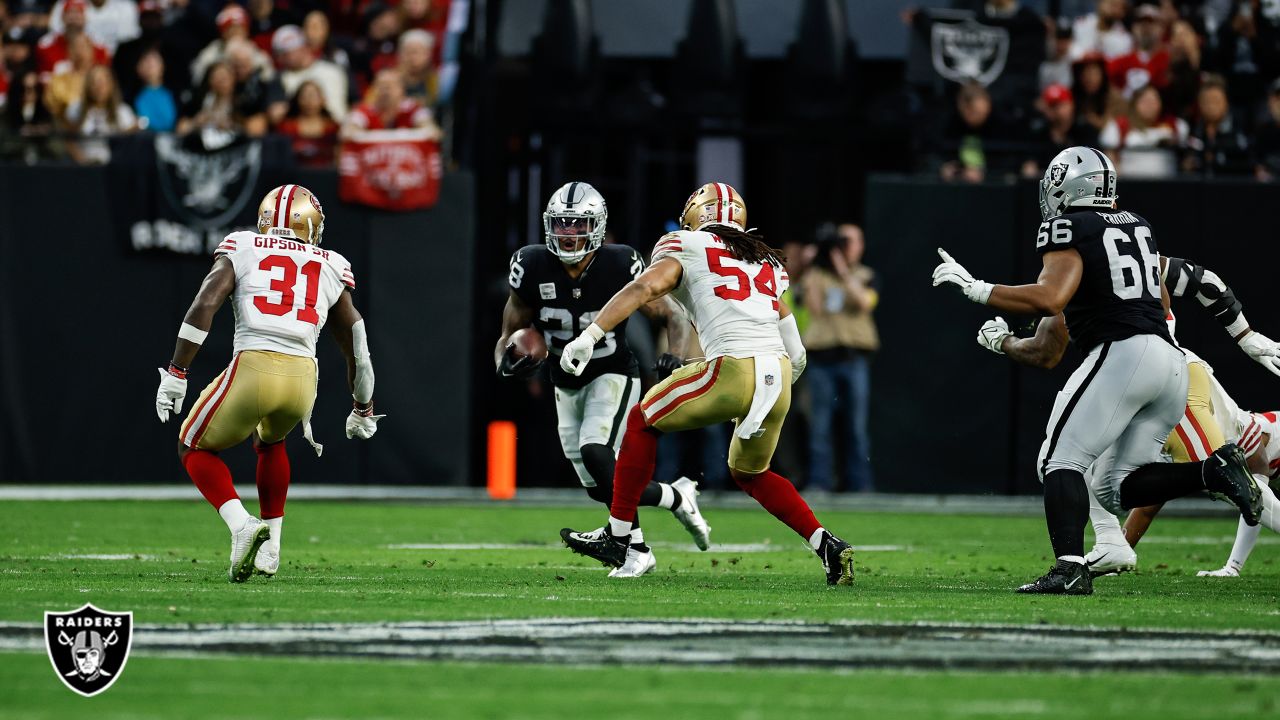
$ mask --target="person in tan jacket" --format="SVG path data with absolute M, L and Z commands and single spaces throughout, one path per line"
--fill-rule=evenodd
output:
M 875 273 L 861 263 L 864 247 L 863 231 L 856 225 L 846 223 L 838 226 L 827 225 L 819 230 L 818 251 L 813 263 L 801 280 L 801 296 L 810 316 L 803 338 L 809 360 L 807 375 L 811 398 L 809 449 L 809 489 L 833 491 L 837 445 L 843 448 L 839 473 L 844 491 L 874 491 L 868 421 L 871 358 L 879 346 L 878 332 L 872 314 L 879 300 Z

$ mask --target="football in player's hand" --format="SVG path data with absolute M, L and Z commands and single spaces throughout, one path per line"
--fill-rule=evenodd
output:
M 517 358 L 530 357 L 536 364 L 544 361 L 548 355 L 547 345 L 541 332 L 532 328 L 524 328 L 511 335 L 509 344 L 512 348 L 513 353 Z

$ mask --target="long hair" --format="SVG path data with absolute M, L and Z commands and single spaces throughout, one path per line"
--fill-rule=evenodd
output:
M 325 104 L 325 100 L 323 90 L 318 83 L 313 80 L 305 80 L 297 89 L 289 101 L 289 105 L 286 117 L 295 119 L 301 117 L 300 97 L 304 89 L 309 86 L 315 88 L 320 94 L 321 99 L 320 116 L 326 120 L 333 121 L 333 119 Z
M 111 131 L 120 130 L 118 113 L 122 103 L 121 94 L 113 72 L 108 66 L 95 65 L 88 70 L 86 74 L 80 104 L 79 116 L 73 124 L 74 131 L 78 134 L 82 133 L 92 110 L 98 109 L 103 111 L 104 120 Z M 94 79 L 98 75 L 104 75 L 111 85 L 106 97 L 94 99 L 92 86 Z
M 730 226 L 718 224 L 704 225 L 700 230 L 712 233 L 724 242 L 731 256 L 741 261 L 754 264 L 771 264 L 777 267 L 782 267 L 786 260 L 785 255 L 779 250 L 768 245 L 760 234 L 746 232 Z

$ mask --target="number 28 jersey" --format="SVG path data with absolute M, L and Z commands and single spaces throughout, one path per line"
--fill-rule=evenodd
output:
M 1101 343 L 1116 341 L 1143 334 L 1157 335 L 1174 345 L 1168 330 L 1161 301 L 1161 286 L 1158 249 L 1149 224 L 1141 217 L 1128 211 L 1075 209 L 1041 224 L 1037 238 L 1037 252 L 1042 253 L 1071 249 L 1076 249 L 1084 262 L 1080 284 L 1064 312 L 1069 333 L 1080 349 L 1086 353 Z
M 707 359 L 725 356 L 744 358 L 770 354 L 785 355 L 785 350 L 777 326 L 779 318 L 779 298 L 789 285 L 789 278 L 785 270 L 769 264 L 746 263 L 733 257 L 723 241 L 713 233 L 702 231 L 678 231 L 662 236 L 652 254 L 651 263 L 670 257 L 680 262 L 684 271 L 680 283 L 672 295 L 686 310 L 695 328 Z
M 354 277 L 348 261 L 339 253 L 293 239 L 242 231 L 228 235 L 214 253 L 215 257 L 226 257 L 232 262 L 236 277 L 232 300 L 235 318 L 234 351 L 263 350 L 314 358 L 317 338 L 332 305 L 336 303 L 345 288 L 355 289 Z

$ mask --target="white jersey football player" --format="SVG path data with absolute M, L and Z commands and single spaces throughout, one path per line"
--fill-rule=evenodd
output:
M 691 316 L 707 358 L 684 366 L 654 388 L 630 410 L 616 466 L 610 516 L 606 533 L 562 531 L 562 537 L 572 550 L 609 564 L 621 564 L 627 551 L 627 540 L 640 496 L 654 474 L 658 438 L 662 433 L 699 428 L 734 420 L 736 428 L 727 458 L 733 480 L 772 514 L 804 538 L 823 562 L 828 584 L 851 585 L 853 548 L 824 529 L 788 480 L 769 469 L 791 398 L 791 384 L 807 362 L 793 315 L 777 300 L 788 284 L 782 256 L 746 227 L 746 207 L 741 195 L 725 183 L 708 183 L 697 189 L 687 201 L 681 215 L 682 229 L 659 239 L 649 268 L 615 295 L 586 329 L 563 349 L 560 366 L 575 377 L 586 371 L 597 343 L 640 307 L 670 293 Z
M 155 404 L 161 422 L 181 414 L 188 370 L 207 336 L 215 314 L 229 296 L 235 316 L 234 353 L 230 365 L 207 386 L 179 430 L 178 456 L 198 489 L 224 520 L 232 536 L 229 580 L 242 583 L 256 571 L 269 576 L 278 571 L 283 514 L 291 471 L 283 440 L 298 423 L 318 454 L 322 448 L 314 439 L 309 422 L 317 385 L 316 340 L 332 313 L 331 331 L 346 359 L 354 407 L 346 422 L 347 438 L 370 439 L 381 416 L 372 414 L 374 378 L 364 322 L 350 298 L 356 283 L 349 263 L 340 253 L 320 247 L 324 226 L 323 208 L 312 192 L 295 184 L 272 189 L 260 205 L 257 232 L 235 232 L 225 238 L 215 252 L 214 264 L 181 324 L 171 363 L 163 370 Z M 251 437 L 258 458 L 256 477 L 262 520 L 249 514 L 238 497 L 228 467 L 216 454 Z

